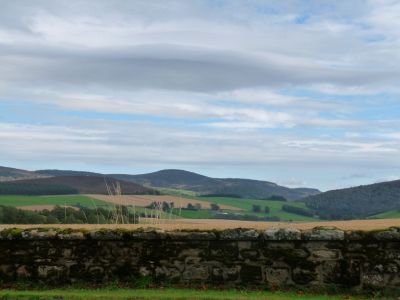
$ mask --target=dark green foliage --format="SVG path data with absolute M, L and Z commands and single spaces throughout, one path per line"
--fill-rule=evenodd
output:
M 244 214 L 224 213 L 219 213 L 214 216 L 215 219 L 222 219 L 235 220 L 254 221 L 278 221 L 282 220 L 280 218 L 275 216 L 267 217 L 260 217 L 253 215 Z
M 112 213 L 111 211 L 103 208 L 91 209 L 84 207 L 79 207 L 79 209 L 69 208 L 71 207 L 66 208 L 58 206 L 51 210 L 44 210 L 39 212 L 27 211 L 8 206 L 0 206 L 0 224 L 105 224 L 113 222 Z M 137 217 L 132 214 L 125 206 L 118 206 L 117 209 L 119 209 L 123 216 L 125 223 L 133 223 L 137 221 Z
M 186 209 L 191 210 L 198 210 L 196 208 L 193 204 L 189 203 L 188 202 Z
M 259 205 L 254 205 L 256 204 L 252 205 L 252 211 L 257 213 L 261 212 L 261 206 Z
M 212 203 L 209 205 L 211 206 L 211 210 L 215 211 L 219 211 L 220 210 L 220 206 L 218 204 Z
M 264 211 L 266 214 L 270 213 L 270 207 L 266 206 L 264 207 Z
M 146 208 L 155 209 L 159 209 L 161 208 L 163 212 L 168 212 L 175 207 L 173 202 L 168 202 L 162 201 L 164 202 L 157 202 L 155 201 L 153 202 L 147 206 L 146 207 Z M 194 205 L 189 204 L 192 206 Z
M 400 180 L 395 181 L 386 182 L 369 185 L 350 188 L 330 191 L 303 199 L 307 206 L 315 210 L 320 217 L 326 219 L 352 219 L 363 218 L 391 210 L 396 210 L 400 208 Z
M 218 193 L 214 193 L 212 194 L 203 194 L 199 196 L 202 197 L 221 197 L 238 198 L 243 198 L 239 195 L 235 194 L 226 194 Z
M 0 183 L 0 188 L 4 186 L 2 194 L 6 194 L 41 195 L 75 194 L 108 194 L 107 186 L 115 186 L 119 184 L 124 195 L 125 194 L 159 194 L 159 192 L 153 189 L 148 188 L 132 182 L 128 182 L 105 177 L 91 176 L 65 176 L 61 177 L 55 177 L 32 179 L 21 180 L 10 182 Z
M 267 199 L 265 200 L 278 201 L 287 201 L 287 199 L 285 197 L 277 195 L 273 195 Z
M 52 185 L 46 184 L 40 184 L 30 183 L 20 184 L 17 182 L 0 182 L 0 195 L 61 195 L 74 194 L 78 194 L 78 190 L 74 188 L 67 186 L 59 184 Z
M 304 216 L 313 217 L 313 213 L 310 211 L 306 209 L 299 207 L 289 205 L 285 204 L 282 206 L 282 210 L 287 212 L 296 214 Z

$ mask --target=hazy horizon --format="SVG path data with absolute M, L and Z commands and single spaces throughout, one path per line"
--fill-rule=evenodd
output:
M 0 165 L 24 169 L 61 169 L 113 173 L 139 174 L 165 169 L 182 169 L 213 177 L 232 177 L 266 180 L 290 187 L 310 187 L 326 190 L 400 178 L 400 30 L 400 2 L 388 0 L 352 1 L 186 1 L 88 1 L 74 0 L 0 1 Z

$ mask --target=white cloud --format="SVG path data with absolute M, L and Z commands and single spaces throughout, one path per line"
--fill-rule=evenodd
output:
M 46 160 L 74 162 L 86 161 L 88 166 L 109 163 L 133 166 L 138 163 L 224 165 L 300 165 L 306 177 L 309 165 L 323 163 L 333 168 L 366 165 L 379 169 L 398 164 L 393 158 L 399 155 L 399 134 L 392 129 L 398 127 L 400 120 L 395 114 L 399 92 L 400 66 L 399 1 L 245 1 L 227 1 L 219 3 L 204 1 L 64 1 L 39 0 L 34 2 L 16 0 L 3 3 L 0 16 L 0 108 L 15 103 L 13 112 L 1 112 L 5 121 L 0 124 L 1 150 L 2 159 L 11 161 Z M 18 106 L 27 103 L 33 114 L 24 123 L 18 115 Z M 55 113 L 52 118 L 44 117 L 42 106 Z M 372 106 L 370 97 L 375 97 L 380 104 Z M 285 169 L 286 178 L 291 178 L 289 169 Z M 80 115 L 71 119 L 68 114 Z M 126 121 L 137 118 L 143 121 Z

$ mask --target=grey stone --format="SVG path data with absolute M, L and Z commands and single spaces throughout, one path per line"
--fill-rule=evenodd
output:
M 344 240 L 345 236 L 345 234 L 343 230 L 334 229 L 326 228 L 316 228 L 308 231 L 304 231 L 303 234 L 304 239 L 309 240 L 332 241 L 330 240 Z
M 211 232 L 167 232 L 167 237 L 172 239 L 175 240 L 214 240 L 217 238 L 215 233 Z
M 265 240 L 279 240 L 277 241 L 284 240 L 301 240 L 301 231 L 297 229 L 291 228 L 281 228 L 279 229 L 269 229 L 265 231 L 264 231 L 263 235 Z
M 285 268 L 277 268 L 267 267 L 266 270 L 266 282 L 271 286 L 282 286 L 287 285 L 290 279 L 290 273 L 289 269 Z
M 330 250 L 320 249 L 322 250 L 317 250 L 313 252 L 313 257 L 320 260 L 326 260 L 337 259 L 339 258 L 339 254 L 337 250 Z
M 50 229 L 45 231 L 40 231 L 37 229 L 34 229 L 30 230 L 26 230 L 22 232 L 21 233 L 22 238 L 26 239 L 30 239 L 35 240 L 35 239 L 40 240 L 56 238 L 57 234 L 57 233 L 54 229 Z
M 57 236 L 59 239 L 64 240 L 82 240 L 86 239 L 86 238 L 83 232 L 72 232 L 70 233 L 58 233 Z
M 97 240 L 122 240 L 123 238 L 123 232 L 119 231 L 111 230 L 93 230 L 95 231 L 90 231 L 89 235 L 92 239 Z
M 183 280 L 188 281 L 194 280 L 195 281 L 199 280 L 202 281 L 207 279 L 209 275 L 208 267 L 204 265 L 200 265 L 194 266 L 196 265 L 191 265 L 186 267 L 184 272 L 183 273 L 182 278 L 183 276 Z
M 254 240 L 258 239 L 259 235 L 258 231 L 250 229 L 251 230 L 241 229 L 228 229 L 220 232 L 220 236 L 219 234 L 221 240 Z
M 382 231 L 379 231 L 372 233 L 372 237 L 380 241 L 396 241 L 400 240 L 400 233 L 399 228 L 390 228 L 390 229 Z

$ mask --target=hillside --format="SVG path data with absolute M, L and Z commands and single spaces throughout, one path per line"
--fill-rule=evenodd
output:
M 150 187 L 179 189 L 193 191 L 203 195 L 211 194 L 237 196 L 244 198 L 250 198 L 267 199 L 273 196 L 282 196 L 289 200 L 295 200 L 312 195 L 318 194 L 320 191 L 316 189 L 306 188 L 295 188 L 293 189 L 281 186 L 271 182 L 265 181 L 245 179 L 227 178 L 213 178 L 184 170 L 168 169 L 150 173 L 137 175 L 121 174 L 104 174 L 80 171 L 58 170 L 40 170 L 35 173 L 44 176 L 105 176 L 121 180 L 132 182 Z
M 235 195 L 246 198 L 252 198 L 265 199 L 275 195 L 282 196 L 290 200 L 294 200 L 319 193 L 319 191 L 315 189 L 304 188 L 298 189 L 292 189 L 275 184 L 271 182 L 246 179 L 224 178 L 226 179 L 208 177 L 195 173 L 182 170 L 172 170 L 162 170 L 157 172 L 138 175 L 132 175 L 110 174 L 109 176 L 149 186 L 167 188 L 185 189 L 197 192 L 201 194 L 210 194 Z
M 303 199 L 308 207 L 315 210 L 321 217 L 329 219 L 349 219 L 362 218 L 388 211 L 400 209 L 400 180 L 395 180 L 397 181 L 386 182 L 330 191 L 316 195 L 307 197 Z
M 48 175 L 46 175 L 34 172 L 18 169 L 0 166 L 0 182 L 6 181 L 10 181 L 22 179 L 31 179 L 48 177 Z
M 153 189 L 142 186 L 136 183 L 96 176 L 60 176 L 58 177 L 54 177 L 35 179 L 11 181 L 13 182 L 0 183 L 0 193 L 6 194 L 3 190 L 14 191 L 16 193 L 7 193 L 10 194 L 22 194 L 20 193 L 37 195 L 52 194 L 71 194 L 75 193 L 86 194 L 107 194 L 105 180 L 109 186 L 116 184 L 117 180 L 120 183 L 123 194 L 157 194 L 158 192 Z
M 35 171 L 33 172 L 42 176 L 50 177 L 69 176 L 98 176 L 103 177 L 104 175 L 100 173 L 91 172 L 83 171 L 63 170 L 52 169 L 49 169 L 45 170 L 41 170 Z

